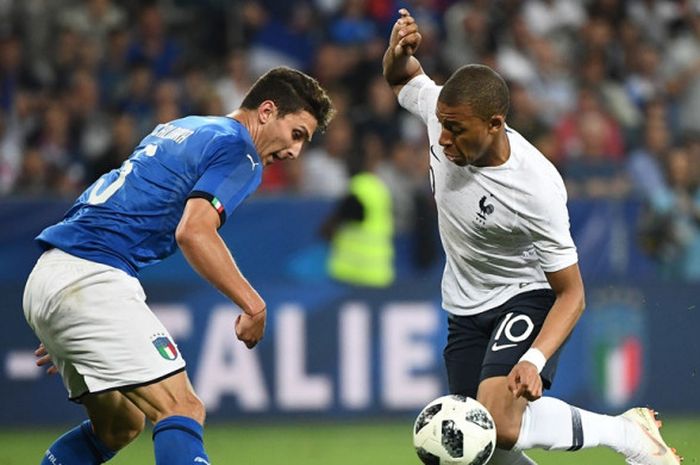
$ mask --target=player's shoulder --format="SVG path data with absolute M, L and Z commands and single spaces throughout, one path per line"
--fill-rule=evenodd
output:
M 399 104 L 404 108 L 414 113 L 417 113 L 424 117 L 433 113 L 442 86 L 437 85 L 427 74 L 420 74 L 409 81 L 398 91 L 397 96 Z
M 244 133 L 242 125 L 237 121 L 231 118 L 224 116 L 202 116 L 192 115 L 166 123 L 173 125 L 193 130 L 196 133 L 206 134 L 210 135 L 214 134 L 222 136 L 239 137 Z
M 506 130 L 511 146 L 511 155 L 517 157 L 517 161 L 520 174 L 519 179 L 528 184 L 528 190 L 534 194 L 539 194 L 545 197 L 554 193 L 563 193 L 565 196 L 565 188 L 561 174 L 550 160 L 535 146 L 513 128 L 507 126 Z

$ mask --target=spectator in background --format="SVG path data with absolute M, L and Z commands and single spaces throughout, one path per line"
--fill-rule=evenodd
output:
M 368 14 L 368 0 L 346 0 L 343 5 L 339 14 L 331 22 L 328 27 L 328 31 L 331 41 L 344 45 L 353 45 L 365 43 L 377 36 L 377 27 Z
M 382 288 L 391 285 L 395 279 L 393 238 L 394 230 L 391 196 L 389 189 L 376 172 L 381 160 L 376 152 L 362 153 L 359 169 L 350 179 L 347 193 L 321 227 L 321 235 L 331 243 L 328 261 L 328 273 L 334 279 L 343 283 L 374 288 Z
M 580 118 L 584 114 L 597 114 L 603 122 L 600 126 L 602 133 L 598 136 L 602 139 L 602 149 L 609 158 L 616 160 L 622 159 L 624 155 L 624 140 L 619 125 L 612 116 L 607 113 L 602 106 L 601 98 L 597 89 L 584 87 L 578 90 L 577 104 L 575 108 L 563 117 L 554 128 L 557 140 L 557 152 L 556 159 L 564 166 L 573 158 L 579 155 L 582 150 L 582 139 Z
M 626 3 L 626 9 L 629 19 L 645 31 L 646 37 L 655 44 L 659 45 L 667 42 L 670 26 L 672 23 L 678 20 L 681 12 L 680 3 L 668 0 L 656 0 L 652 1 L 638 1 Z
M 76 144 L 71 138 L 70 130 L 71 120 L 66 117 L 65 105 L 58 101 L 52 101 L 44 111 L 41 122 L 34 133 L 28 138 L 28 143 L 38 151 L 38 155 L 46 163 L 51 187 L 55 192 L 64 195 L 73 195 L 82 186 L 84 173 Z M 32 162 L 29 166 L 33 169 L 38 163 Z
M 310 69 L 316 50 L 314 14 L 308 3 L 304 1 L 295 1 L 288 4 L 269 2 L 271 5 L 283 10 L 278 15 L 270 14 L 263 5 L 249 6 L 248 10 L 257 12 L 254 17 L 256 22 L 253 26 L 254 31 L 251 39 L 249 53 L 250 67 L 252 74 L 259 75 L 271 67 L 278 65 L 284 65 L 304 70 Z
M 135 123 L 134 119 L 126 114 L 119 114 L 112 120 L 111 129 L 112 129 L 109 146 L 97 157 L 90 162 L 88 171 L 86 174 L 86 184 L 90 184 L 102 175 L 110 170 L 119 168 L 123 162 L 129 155 L 138 139 L 135 129 Z
M 74 72 L 68 91 L 66 106 L 71 123 L 70 132 L 71 139 L 75 142 L 78 156 L 85 160 L 93 160 L 109 146 L 110 132 L 110 120 L 100 104 L 98 83 L 93 75 L 83 70 Z
M 517 82 L 512 82 L 509 86 L 511 100 L 511 104 L 508 117 L 509 124 L 516 128 L 528 140 L 536 140 L 549 131 L 549 125 L 545 122 L 539 107 L 539 101 L 533 98 L 526 87 Z
M 665 167 L 666 157 L 671 146 L 672 139 L 665 114 L 664 109 L 656 109 L 657 104 L 663 106 L 662 100 L 648 103 L 646 115 L 646 120 L 643 132 L 643 144 L 637 147 L 630 153 L 627 163 L 628 178 L 630 179 L 633 193 L 653 208 L 665 208 L 664 204 L 668 202 L 668 192 Z
M 341 116 L 336 116 L 321 139 L 321 144 L 314 148 L 310 149 L 300 163 L 301 175 L 299 190 L 305 194 L 329 198 L 339 198 L 347 192 L 349 183 L 348 164 L 354 155 L 354 149 L 353 145 L 355 138 L 354 128 L 349 118 Z
M 24 155 L 14 190 L 15 193 L 30 197 L 39 196 L 46 196 L 53 195 L 57 189 L 55 180 L 55 176 L 60 174 L 57 170 L 46 162 L 37 146 L 32 144 L 26 147 Z
M 109 108 L 115 107 L 121 96 L 125 93 L 129 75 L 128 52 L 130 38 L 128 29 L 123 28 L 119 28 L 109 31 L 106 48 L 104 51 L 98 72 L 98 80 L 100 85 L 101 97 L 101 102 Z
M 118 111 L 126 113 L 133 117 L 137 126 L 137 130 L 139 134 L 146 134 L 152 125 L 155 110 L 152 98 L 152 94 L 156 81 L 150 66 L 144 62 L 132 64 L 129 71 L 126 90 L 120 98 L 116 106 Z
M 109 33 L 114 30 L 123 27 L 126 22 L 126 15 L 123 9 L 111 0 L 82 0 L 80 3 L 65 9 L 60 13 L 58 21 L 59 25 L 75 32 L 82 37 L 85 41 L 95 45 L 97 47 L 98 53 L 102 54 L 107 45 Z
M 685 11 L 683 15 L 685 20 L 677 34 L 665 48 L 663 67 L 667 89 L 671 96 L 676 110 L 674 114 L 674 122 L 678 127 L 678 131 L 682 136 L 696 135 L 700 134 L 700 82 L 700 6 L 695 2 L 686 2 L 685 7 L 691 11 Z
M 162 11 L 157 2 L 144 2 L 138 14 L 138 30 L 132 38 L 127 54 L 128 63 L 146 63 L 156 79 L 172 76 L 177 71 L 183 57 L 183 50 L 179 43 L 169 32 Z
M 215 88 L 224 108 L 237 108 L 244 96 L 246 91 L 252 83 L 249 67 L 248 58 L 246 51 L 238 49 L 230 51 L 226 60 L 225 69 L 225 73 L 216 81 Z
M 631 101 L 639 108 L 644 108 L 648 102 L 660 97 L 664 91 L 664 83 L 660 71 L 660 59 L 659 52 L 653 44 L 648 43 L 636 43 L 629 52 L 628 61 L 629 59 L 628 73 L 624 81 L 624 87 Z
M 547 37 L 554 40 L 561 39 L 568 40 L 575 30 L 581 26 L 587 16 L 582 2 L 575 0 L 531 0 L 523 3 L 523 17 L 529 29 L 534 33 L 542 37 Z
M 443 57 L 445 62 L 451 69 L 455 69 L 465 63 L 482 61 L 488 56 L 492 54 L 495 46 L 495 38 L 491 29 L 490 19 L 492 16 L 490 12 L 492 6 L 488 0 L 478 0 L 473 2 L 461 1 L 455 2 L 444 12 L 444 23 L 446 36 L 442 48 Z
M 606 73 L 604 57 L 599 53 L 593 53 L 583 57 L 578 76 L 578 88 L 596 89 L 605 111 L 611 115 L 620 125 L 624 129 L 625 139 L 630 140 L 636 136 L 642 121 L 642 109 L 636 106 L 620 82 L 610 78 Z
M 417 141 L 407 141 L 401 140 L 394 143 L 390 148 L 389 157 L 381 162 L 377 171 L 378 176 L 383 180 L 391 193 L 393 218 L 395 234 L 407 236 L 410 240 L 410 254 L 414 264 L 419 268 L 423 269 L 432 265 L 437 257 L 437 237 L 435 229 L 437 218 L 437 212 L 429 181 L 429 163 L 424 154 L 428 151 L 427 140 Z
M 606 148 L 606 131 L 608 122 L 602 113 L 589 111 L 579 115 L 577 123 L 578 145 L 575 152 L 566 153 L 564 171 L 564 178 L 569 196 L 574 197 L 599 198 L 613 198 L 618 199 L 624 197 L 630 188 L 622 166 L 621 159 L 609 153 Z
M 692 150 L 688 147 L 675 147 L 670 151 L 666 160 L 667 186 L 664 197 L 648 205 L 648 209 L 642 219 L 640 232 L 643 246 L 660 264 L 662 276 L 668 279 L 695 282 L 700 281 L 700 181 L 697 177 L 697 170 L 691 166 Z
M 354 122 L 357 128 L 358 136 L 360 139 L 370 133 L 378 136 L 385 147 L 389 147 L 394 142 L 400 138 L 401 134 L 400 128 L 401 124 L 396 100 L 390 88 L 382 77 L 383 76 L 377 74 L 370 79 L 364 100 L 365 105 L 357 109 L 353 116 Z

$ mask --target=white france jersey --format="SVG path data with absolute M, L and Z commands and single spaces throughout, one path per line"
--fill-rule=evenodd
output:
M 459 166 L 447 160 L 438 142 L 442 127 L 435 114 L 440 87 L 426 75 L 420 75 L 404 86 L 398 96 L 400 105 L 423 120 L 427 127 L 429 136 L 431 181 L 437 206 L 440 236 L 446 255 L 446 263 L 442 281 L 443 308 L 456 315 L 473 315 L 495 308 L 516 295 L 527 291 L 550 288 L 544 273 L 558 271 L 576 263 L 578 259 L 575 245 L 570 235 L 566 191 L 562 178 L 555 168 L 540 152 L 513 129 L 505 127 L 512 152 L 505 164 L 494 167 Z

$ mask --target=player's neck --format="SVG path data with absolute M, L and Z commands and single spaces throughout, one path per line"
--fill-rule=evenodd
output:
M 250 135 L 257 148 L 257 141 L 259 137 L 260 129 L 260 124 L 259 124 L 255 114 L 251 112 L 244 109 L 237 109 L 226 116 L 237 121 L 246 128 Z
M 509 139 L 504 131 L 501 131 L 496 137 L 486 156 L 482 158 L 483 162 L 474 166 L 487 167 L 494 167 L 502 165 L 506 163 L 510 157 L 511 152 Z

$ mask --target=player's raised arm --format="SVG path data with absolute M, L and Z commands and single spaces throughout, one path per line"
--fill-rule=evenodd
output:
M 383 75 L 397 96 L 403 86 L 413 78 L 424 73 L 419 61 L 413 56 L 420 45 L 422 38 L 415 20 L 404 7 L 398 11 L 401 15 L 394 25 L 391 33 L 388 46 L 383 58 Z
M 263 337 L 266 317 L 265 302 L 242 274 L 217 230 L 220 224 L 219 215 L 209 202 L 200 198 L 193 198 L 188 200 L 181 220 L 176 231 L 176 241 L 190 265 L 204 278 L 241 308 L 244 312 L 236 322 L 236 336 L 250 348 L 254 347 Z

